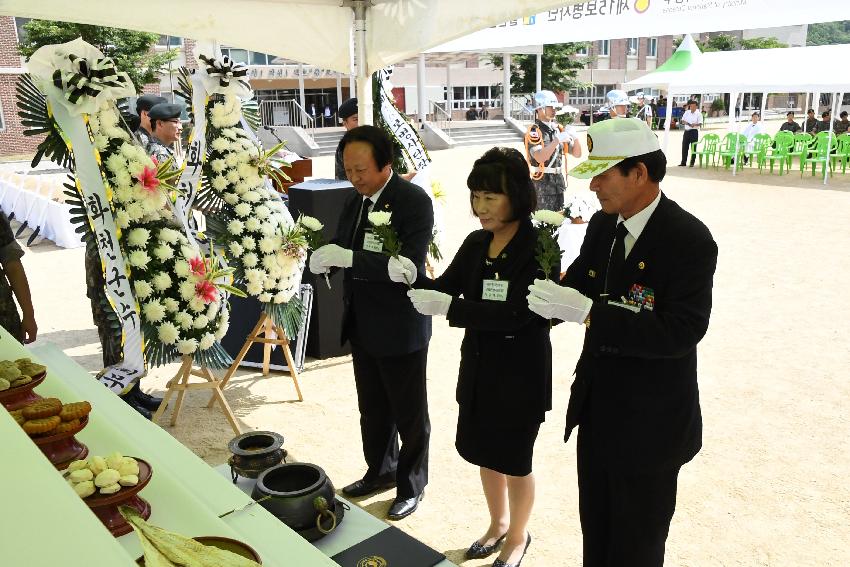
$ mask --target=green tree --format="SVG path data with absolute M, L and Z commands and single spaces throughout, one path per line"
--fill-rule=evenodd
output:
M 698 44 L 700 48 L 703 52 L 726 51 L 731 51 L 740 49 L 737 38 L 727 34 L 719 34 L 709 38 L 706 42 L 702 42 Z
M 850 43 L 850 20 L 841 21 L 811 24 L 808 27 L 807 45 L 810 46 Z
M 760 37 L 740 40 L 736 37 L 728 34 L 721 33 L 710 37 L 708 40 L 696 42 L 702 52 L 730 51 L 741 50 L 784 48 L 789 46 L 773 37 Z M 677 38 L 674 42 L 674 48 L 678 48 L 683 38 Z
M 138 92 L 146 84 L 158 81 L 157 73 L 177 56 L 176 51 L 170 50 L 157 54 L 152 48 L 160 38 L 159 34 L 74 23 L 33 19 L 24 25 L 25 36 L 18 46 L 20 54 L 28 58 L 40 47 L 51 44 L 64 43 L 80 37 L 100 50 L 106 55 L 113 58 L 119 71 L 126 71 Z
M 745 39 L 741 40 L 740 44 L 742 49 L 746 50 L 763 49 L 786 48 L 789 46 L 773 37 L 756 37 L 758 38 Z
M 585 68 L 588 62 L 588 58 L 580 58 L 575 56 L 581 49 L 589 49 L 589 43 L 564 43 L 544 45 L 541 64 L 541 88 L 557 92 L 566 91 L 584 84 L 577 79 L 578 70 Z M 511 56 L 511 90 L 522 93 L 531 93 L 536 91 L 536 55 L 524 55 L 519 54 Z M 494 54 L 490 59 L 494 66 L 503 69 L 503 56 Z

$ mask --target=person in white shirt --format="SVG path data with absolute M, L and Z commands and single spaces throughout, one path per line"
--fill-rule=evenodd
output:
M 702 114 L 697 109 L 697 102 L 692 100 L 687 103 L 687 109 L 683 114 L 680 121 L 684 126 L 684 132 L 682 144 L 682 157 L 679 166 L 683 167 L 687 165 L 687 159 L 691 143 L 698 142 L 698 130 L 702 123 Z M 691 155 L 690 167 L 694 166 L 696 155 Z
M 653 110 L 650 104 L 646 102 L 644 93 L 640 91 L 637 95 L 639 109 L 635 117 L 646 122 L 648 126 L 652 127 Z
M 753 149 L 753 142 L 755 135 L 764 133 L 764 129 L 763 125 L 760 121 L 760 115 L 758 112 L 754 112 L 751 117 L 751 122 L 746 126 L 742 132 L 742 134 L 746 136 L 747 140 L 747 150 L 750 151 Z M 744 154 L 744 163 L 748 163 L 748 156 Z

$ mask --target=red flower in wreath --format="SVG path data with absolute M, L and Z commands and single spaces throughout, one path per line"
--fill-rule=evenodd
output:
M 138 175 L 138 180 L 144 189 L 152 193 L 156 191 L 160 183 L 160 182 L 156 175 L 158 171 L 154 168 L 148 167 L 144 167 L 143 171 Z
M 190 269 L 190 273 L 194 276 L 202 278 L 206 277 L 207 268 L 204 259 L 200 257 L 197 257 L 189 260 Z
M 206 303 L 210 303 L 216 301 L 218 295 L 217 288 L 208 280 L 199 281 L 195 286 L 195 292 L 196 296 L 202 299 Z

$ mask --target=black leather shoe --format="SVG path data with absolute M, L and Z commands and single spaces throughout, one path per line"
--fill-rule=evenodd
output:
M 344 495 L 352 497 L 360 497 L 369 495 L 381 491 L 387 490 L 396 487 L 396 480 L 386 480 L 379 479 L 371 480 L 361 479 L 344 487 L 342 491 Z
M 527 536 L 527 541 L 522 555 L 519 560 L 516 564 L 509 564 L 500 559 L 496 559 L 493 563 L 491 567 L 520 567 L 522 561 L 529 547 L 531 542 L 531 537 L 529 532 Z
M 465 553 L 465 559 L 478 559 L 487 557 L 493 554 L 502 544 L 506 538 L 506 534 L 504 534 L 491 545 L 484 545 L 476 540 Z
M 159 407 L 162 402 L 162 398 L 153 396 L 142 391 L 138 382 L 136 384 L 129 394 L 130 395 L 135 397 L 137 404 L 154 413 Z
M 395 499 L 388 512 L 388 518 L 391 520 L 400 520 L 412 514 L 418 507 L 419 502 L 423 499 L 424 495 L 424 491 L 414 497 L 406 499 Z
M 125 395 L 119 396 L 122 400 L 126 402 L 129 406 L 135 410 L 148 420 L 152 420 L 152 415 L 151 411 L 141 405 L 138 400 L 131 391 Z

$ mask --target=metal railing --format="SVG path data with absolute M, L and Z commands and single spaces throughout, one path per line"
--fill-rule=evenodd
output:
M 510 117 L 520 121 L 534 121 L 534 113 L 530 107 L 530 102 L 532 95 L 517 94 L 519 95 L 512 95 L 510 102 Z
M 286 100 L 267 100 L 261 101 L 259 106 L 261 122 L 263 126 L 290 126 L 303 128 L 312 139 L 315 136 L 316 120 L 301 107 L 297 100 L 293 99 Z
M 452 121 L 450 113 L 444 108 L 445 102 L 429 100 L 429 113 L 431 116 L 432 122 L 439 128 L 445 132 L 451 131 Z

